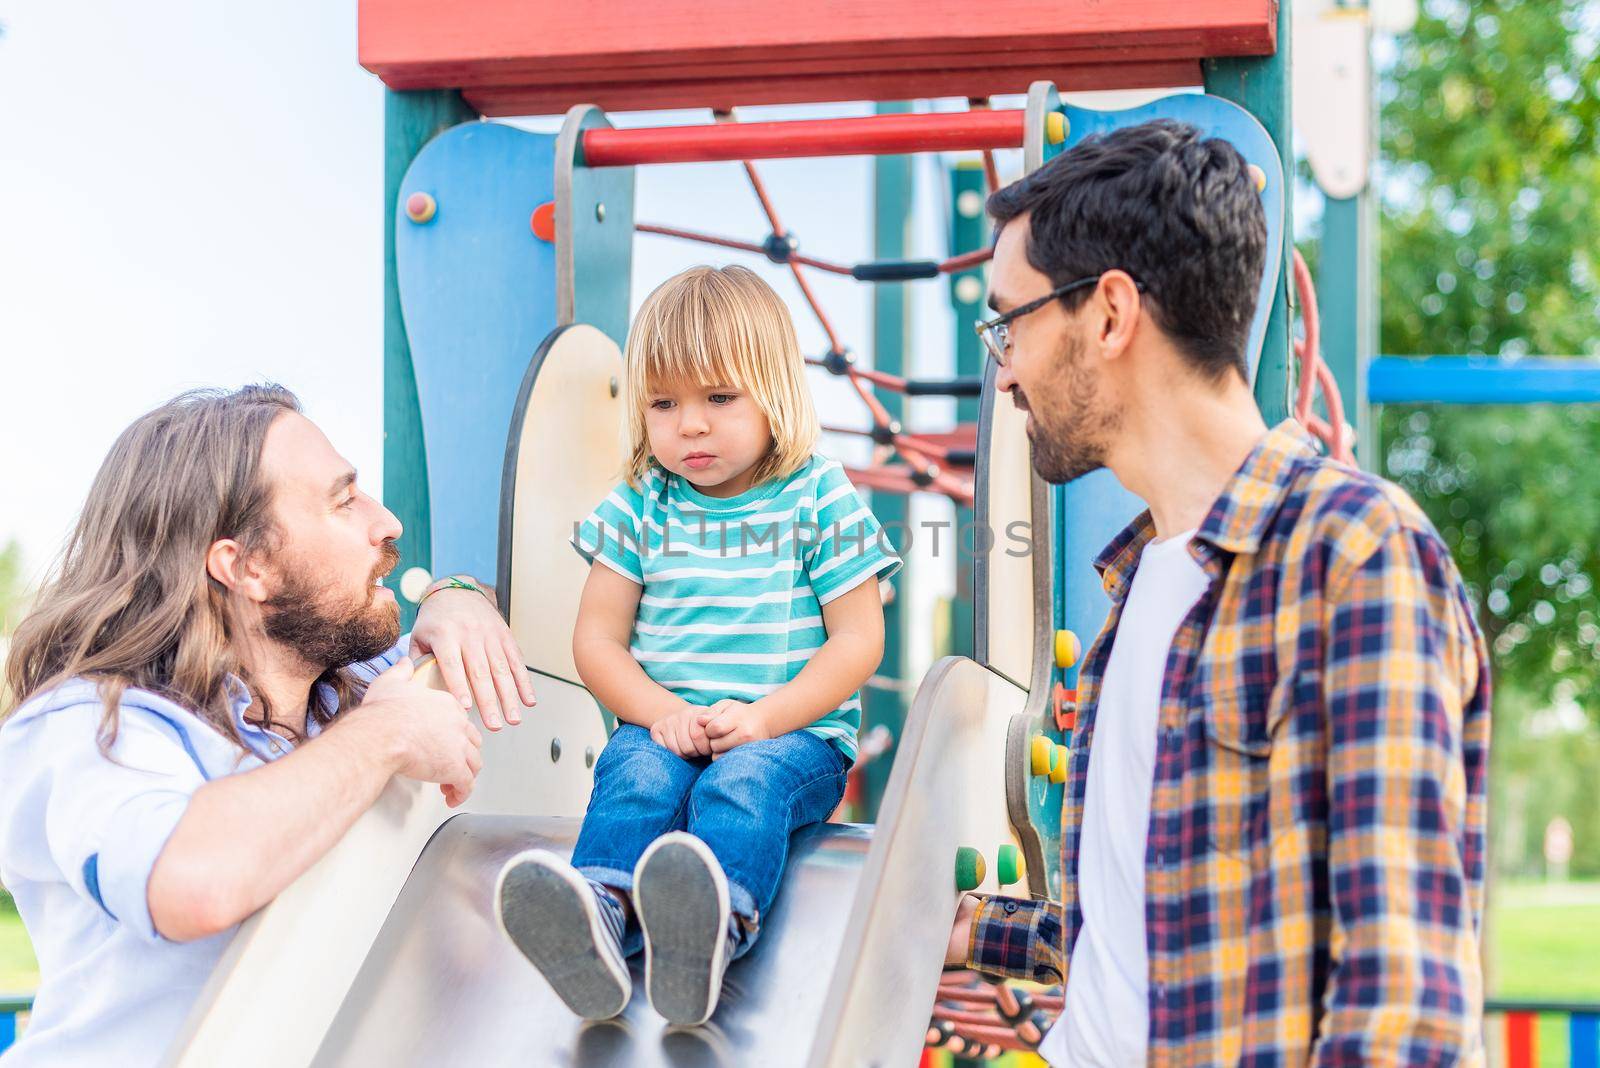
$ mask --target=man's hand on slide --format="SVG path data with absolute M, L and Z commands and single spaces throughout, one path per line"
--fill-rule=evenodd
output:
M 521 710 L 537 703 L 534 687 L 521 650 L 493 604 L 484 596 L 472 590 L 443 589 L 428 596 L 418 611 L 411 639 L 411 655 L 418 656 L 431 652 L 437 660 L 444 684 L 464 709 L 476 703 L 485 728 L 497 732 L 505 721 L 515 725 L 521 722 Z
M 394 774 L 438 784 L 449 807 L 456 807 L 468 798 L 482 763 L 482 735 L 452 696 L 413 678 L 414 664 L 409 658 L 403 658 L 371 683 L 361 704 L 342 720 L 365 725 L 390 745 L 389 753 Z
M 681 707 L 657 720 L 650 728 L 651 737 L 658 744 L 686 760 L 712 755 L 712 750 L 702 720 L 708 709 L 684 703 Z
M 748 703 L 732 699 L 723 699 L 701 712 L 700 722 L 710 742 L 711 755 L 714 759 L 739 745 L 752 741 L 770 739 L 773 735 L 765 714 L 759 703 Z
M 979 898 L 971 894 L 965 894 L 960 902 L 947 947 L 945 965 L 964 965 L 967 960 L 971 936 L 972 923 L 979 905 Z

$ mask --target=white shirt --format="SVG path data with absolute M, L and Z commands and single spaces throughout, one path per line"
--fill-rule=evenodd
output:
M 1080 842 L 1077 887 L 1083 922 L 1072 953 L 1062 1015 L 1041 1044 L 1039 1052 L 1052 1065 L 1078 1068 L 1145 1065 L 1149 1022 L 1144 870 L 1160 699 L 1167 658 L 1178 627 L 1208 587 L 1209 578 L 1188 552 L 1194 530 L 1145 546 L 1125 603 L 1102 682 L 1095 716 Z
M 149 692 L 130 689 L 121 698 L 117 736 L 107 760 L 96 743 L 104 706 L 93 683 L 75 679 L 28 701 L 0 727 L 0 880 L 12 894 L 38 959 L 41 981 L 27 1026 L 17 1043 L 0 1056 L 2 1068 L 115 1064 L 120 1068 L 154 1066 L 162 1060 L 234 930 L 182 944 L 164 939 L 155 929 L 148 907 L 147 884 L 154 863 L 197 789 L 209 780 L 256 768 L 290 750 L 290 742 L 243 719 L 251 697 L 235 679 L 232 696 L 234 722 L 250 749 L 245 751 L 190 710 Z M 398 659 L 407 643 L 356 669 L 368 679 Z

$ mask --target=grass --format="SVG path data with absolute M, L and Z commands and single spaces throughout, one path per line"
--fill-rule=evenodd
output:
M 1496 886 L 1489 931 L 1497 947 L 1490 977 L 1491 997 L 1600 1002 L 1600 882 L 1555 884 L 1533 883 L 1502 883 Z M 1569 1065 L 1568 1028 L 1566 1017 L 1542 1017 L 1537 1024 L 1538 1064 L 1545 1068 Z
M 38 980 L 37 967 L 30 943 L 10 897 L 0 890 L 0 994 L 30 993 L 37 988 Z
M 1555 884 L 1502 882 L 1496 886 L 1490 930 L 1497 947 L 1491 978 L 1491 995 L 1497 997 L 1600 1002 L 1600 882 Z M 0 993 L 28 993 L 37 988 L 37 966 L 28 940 L 10 897 L 0 891 Z M 1553 1068 L 1568 1064 L 1566 1019 L 1550 1017 L 1539 1020 L 1539 1064 Z

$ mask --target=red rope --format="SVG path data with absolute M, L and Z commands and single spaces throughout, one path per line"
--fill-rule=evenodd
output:
M 982 152 L 984 171 L 988 190 L 991 194 L 1000 188 L 1000 180 L 997 165 L 992 151 L 987 149 Z
M 1355 460 L 1345 417 L 1341 393 L 1331 370 L 1320 357 L 1320 320 L 1315 289 L 1308 266 L 1299 251 L 1295 249 L 1293 266 L 1295 284 L 1300 300 L 1305 337 L 1294 341 L 1294 348 L 1300 370 L 1295 412 L 1296 419 L 1326 446 L 1332 458 L 1354 466 Z M 1330 417 L 1325 422 L 1314 410 L 1315 390 L 1320 386 Z
M 647 223 L 636 223 L 635 231 L 734 249 L 766 256 L 767 250 L 763 245 L 690 230 Z M 964 271 L 990 260 L 993 254 L 992 248 L 984 248 L 949 258 L 937 264 L 938 271 L 944 275 Z M 826 272 L 844 276 L 853 276 L 853 267 L 797 253 L 790 253 L 789 261 Z

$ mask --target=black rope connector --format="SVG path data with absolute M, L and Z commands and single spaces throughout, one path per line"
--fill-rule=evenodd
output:
M 870 434 L 872 440 L 879 445 L 892 445 L 896 436 L 901 433 L 901 424 L 896 420 L 891 420 L 888 424 L 880 425 L 875 424 L 871 429 Z
M 1013 988 L 1011 991 L 1016 1000 L 1017 1007 L 1014 1012 L 1008 1013 L 997 1003 L 996 1011 L 1005 1022 L 1013 1027 L 1030 1018 L 1035 1008 L 1031 995 L 1026 990 L 1018 990 Z
M 781 235 L 774 233 L 768 236 L 762 243 L 762 248 L 764 253 L 770 261 L 776 264 L 785 264 L 789 262 L 791 257 L 799 248 L 797 237 L 791 231 Z
M 982 393 L 983 380 L 981 376 L 962 376 L 949 379 L 921 379 L 907 380 L 905 391 L 907 395 L 918 396 L 979 397 Z
M 854 265 L 851 269 L 851 276 L 859 281 L 876 282 L 895 282 L 937 278 L 940 273 L 940 264 L 934 261 L 874 261 Z
M 940 473 L 937 465 L 930 464 L 925 471 L 912 471 L 911 478 L 914 484 L 924 488 L 931 485 Z
M 831 350 L 823 358 L 823 367 L 834 375 L 846 375 L 855 362 L 856 358 L 854 353 L 847 349 L 842 351 L 838 350 Z

